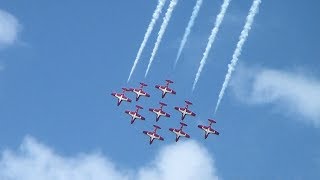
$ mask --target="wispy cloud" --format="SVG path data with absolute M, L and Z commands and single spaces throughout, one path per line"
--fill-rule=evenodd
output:
M 17 41 L 18 33 L 20 29 L 21 26 L 20 26 L 18 21 L 14 16 L 7 12 L 3 10 L 0 10 L 0 47 L 11 45 Z
M 253 105 L 270 104 L 280 108 L 282 113 L 286 115 L 290 114 L 296 116 L 300 116 L 296 119 L 301 119 L 318 127 L 320 127 L 320 79 L 315 79 L 298 72 L 293 72 L 261 68 L 253 68 L 240 66 L 234 79 L 231 84 L 231 87 L 237 98 L 243 102 Z
M 203 2 L 203 0 L 197 0 L 196 4 L 193 9 L 193 11 L 187 26 L 186 28 L 182 39 L 180 45 L 175 62 L 174 66 L 175 68 L 180 57 L 186 43 L 191 32 L 193 26 L 198 15 L 198 14 Z
M 238 59 L 241 54 L 242 50 L 242 48 L 247 39 L 250 30 L 254 20 L 255 15 L 258 13 L 260 2 L 261 4 L 261 0 L 254 0 L 252 5 L 249 11 L 249 13 L 246 19 L 246 22 L 242 31 L 240 35 L 239 40 L 237 44 L 236 48 L 232 56 L 232 58 L 231 62 L 228 66 L 228 71 L 226 75 L 225 79 L 223 83 L 222 88 L 219 94 L 217 103 L 215 109 L 214 113 L 215 115 L 219 107 L 221 101 L 224 95 L 226 89 L 231 78 L 231 77 L 236 65 L 237 65 Z
M 151 34 L 155 25 L 157 20 L 158 20 L 159 16 L 161 13 L 163 7 L 166 1 L 167 0 L 159 0 L 156 8 L 152 16 L 151 22 L 149 24 L 147 30 L 145 34 L 142 42 L 139 49 L 135 59 L 134 62 L 134 63 L 130 72 L 127 82 L 129 82 L 134 71 L 138 63 L 142 53 Z
M 164 18 L 163 19 L 163 23 L 161 25 L 160 30 L 159 30 L 157 39 L 152 52 L 147 69 L 145 73 L 145 77 L 146 77 L 149 71 L 156 54 L 160 44 L 163 36 L 166 30 L 167 26 L 169 22 L 173 11 L 178 2 L 178 0 L 171 0 L 168 8 Z
M 209 54 L 214 41 L 219 30 L 221 24 L 224 18 L 224 16 L 228 8 L 230 1 L 231 0 L 224 0 L 224 1 L 221 7 L 220 12 L 217 16 L 216 19 L 214 26 L 210 35 L 208 39 L 208 42 L 202 58 L 200 62 L 200 65 L 197 72 L 193 85 L 192 90 L 194 90 L 199 79 L 203 68 L 205 64 Z
M 138 170 L 136 172 L 118 169 L 115 164 L 101 154 L 81 154 L 71 157 L 66 157 L 56 154 L 54 150 L 38 142 L 32 138 L 29 137 L 24 140 L 18 151 L 7 150 L 3 152 L 0 161 L 0 179 L 5 180 L 68 180 L 72 179 L 81 180 L 86 180 L 90 179 L 99 180 L 166 180 L 177 179 L 192 180 L 196 179 L 209 180 L 214 180 L 218 179 L 215 173 L 214 163 L 206 149 L 194 141 L 182 142 L 166 146 L 160 150 L 154 161 L 141 168 L 133 168 Z M 183 167 L 183 173 L 181 170 L 181 165 L 189 164 Z

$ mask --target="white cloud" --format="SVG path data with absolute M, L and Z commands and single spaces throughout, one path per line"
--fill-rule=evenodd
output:
M 299 72 L 292 72 L 277 70 L 258 68 L 247 68 L 242 65 L 237 72 L 237 74 L 232 83 L 232 88 L 238 98 L 243 101 L 252 104 L 272 104 L 280 108 L 284 114 L 292 114 L 301 116 L 303 120 L 318 126 L 320 125 L 320 79 L 315 79 Z
M 162 180 L 177 179 L 192 180 L 196 179 L 209 180 L 214 180 L 219 178 L 215 175 L 215 169 L 213 165 L 213 161 L 206 149 L 205 149 L 194 141 L 182 142 L 167 146 L 161 149 L 155 160 L 146 167 L 142 167 L 135 173 L 128 173 L 134 171 L 123 170 L 117 169 L 115 165 L 107 158 L 100 154 L 83 154 L 72 157 L 64 157 L 55 153 L 53 150 L 46 146 L 41 144 L 32 138 L 28 137 L 24 141 L 20 147 L 19 151 L 6 150 L 2 154 L 0 161 L 0 180 L 7 180 L 68 180 L 72 179 L 79 180 L 127 180 L 131 179 L 144 180 L 150 179 L 155 180 L 161 179 Z
M 20 30 L 20 26 L 18 21 L 14 16 L 7 12 L 3 10 L 0 10 L 0 47 L 2 46 L 11 45 L 16 42 L 19 30 Z
M 143 168 L 139 173 L 139 180 L 173 180 L 178 179 L 189 180 L 193 180 L 197 179 L 202 180 L 216 180 L 219 178 L 214 174 L 216 174 L 215 169 L 213 166 L 213 161 L 210 156 L 206 149 L 198 144 L 194 141 L 185 141 L 187 142 L 178 143 L 166 147 L 161 150 L 160 155 L 156 158 L 154 162 L 146 168 Z

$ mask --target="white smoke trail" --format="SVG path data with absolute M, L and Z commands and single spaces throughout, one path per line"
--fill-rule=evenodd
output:
M 155 45 L 151 55 L 147 69 L 145 73 L 145 77 L 146 77 L 148 73 L 155 56 L 161 42 L 163 36 L 165 32 L 167 26 L 169 22 L 173 11 L 175 7 L 178 2 L 178 0 L 171 0 L 168 8 L 164 18 L 163 19 L 163 23 L 161 25 Z
M 188 24 L 185 30 L 184 35 L 180 44 L 180 45 L 175 62 L 174 67 L 176 67 L 178 61 L 181 55 L 182 51 L 183 50 L 186 43 L 191 32 L 191 30 L 194 24 L 195 20 L 197 17 L 200 9 L 202 5 L 203 0 L 197 0 L 195 7 L 194 5 L 193 11 Z
M 217 34 L 219 30 L 219 28 L 224 18 L 224 16 L 227 10 L 231 0 L 224 0 L 224 1 L 221 7 L 220 12 L 217 16 L 216 19 L 215 23 L 210 36 L 209 36 L 207 45 L 204 54 L 203 52 L 203 56 L 200 62 L 200 66 L 199 67 L 194 81 L 192 90 L 194 90 L 198 81 L 202 71 L 207 59 L 213 43 Z
M 136 57 L 130 73 L 128 78 L 127 82 L 129 82 L 132 75 L 141 56 L 143 50 L 147 42 L 152 31 L 157 20 L 158 19 L 164 5 L 166 1 L 167 0 L 159 0 L 156 8 L 152 16 L 152 19 L 148 26 L 146 33 L 145 32 L 144 38 L 141 44 Z
M 233 54 L 231 62 L 228 66 L 228 71 L 225 78 L 222 88 L 219 94 L 218 100 L 216 105 L 214 114 L 216 114 L 217 110 L 224 95 L 224 93 L 226 89 L 231 78 L 232 72 L 233 72 L 238 61 L 239 56 L 241 55 L 242 49 L 243 46 L 247 38 L 256 14 L 257 14 L 261 0 L 254 0 L 249 12 L 248 16 L 247 16 L 245 25 L 241 33 L 240 37 L 235 50 Z

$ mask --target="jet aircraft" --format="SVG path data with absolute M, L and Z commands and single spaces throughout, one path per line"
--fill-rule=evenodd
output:
M 215 123 L 217 122 L 211 119 L 208 119 L 209 123 L 210 121 L 209 126 L 199 125 L 197 126 L 205 132 L 205 139 L 207 139 L 208 135 L 211 134 L 219 135 L 219 132 L 213 129 L 211 128 L 213 127 L 211 127 L 213 123 Z
M 168 129 L 172 132 L 176 134 L 176 135 L 175 141 L 177 142 L 181 136 L 182 137 L 190 138 L 190 135 L 186 133 L 182 130 L 184 126 L 187 126 L 187 124 L 180 122 L 181 126 L 179 129 L 172 128 Z
M 192 103 L 188 101 L 185 101 L 186 103 L 185 107 L 176 107 L 174 108 L 182 114 L 181 119 L 182 120 L 184 120 L 185 116 L 188 115 L 192 116 L 196 116 L 196 114 L 188 109 L 190 104 L 191 106 L 192 104 Z
M 137 110 L 133 111 L 126 110 L 125 113 L 131 116 L 131 124 L 132 124 L 134 123 L 136 119 L 145 120 L 145 117 L 142 116 L 138 113 L 140 109 L 144 109 L 140 106 L 136 105 L 136 109 Z
M 138 101 L 141 96 L 150 97 L 150 94 L 146 93 L 148 92 L 143 91 L 143 87 L 148 86 L 147 84 L 140 82 L 140 87 L 138 88 L 130 88 L 129 90 L 135 93 L 136 95 L 136 101 Z
M 166 117 L 170 117 L 170 114 L 169 114 L 164 111 L 163 110 L 163 106 L 167 106 L 167 104 L 160 102 L 159 101 L 160 106 L 161 107 L 157 109 L 151 108 L 149 108 L 149 112 L 150 111 L 156 114 L 156 122 L 158 122 L 159 118 L 162 116 Z
M 174 82 L 170 80 L 166 80 L 166 82 L 167 82 L 165 86 L 157 85 L 154 87 L 162 91 L 162 98 L 164 98 L 167 93 L 173 94 L 177 94 L 176 93 L 173 89 L 169 88 L 169 84 L 173 83 Z
M 127 91 L 131 91 L 130 90 L 126 88 L 122 88 L 123 92 L 121 93 L 112 93 L 110 94 L 118 99 L 117 106 L 119 106 L 123 100 L 124 101 L 130 102 L 133 101 L 129 98 L 125 96 L 125 92 Z
M 150 146 L 153 142 L 154 140 L 155 139 L 163 141 L 165 139 L 158 134 L 157 133 L 157 129 L 161 129 L 159 126 L 155 125 L 153 125 L 155 129 L 152 131 L 143 131 L 143 133 L 147 135 L 147 137 L 148 135 L 150 139 L 149 142 Z

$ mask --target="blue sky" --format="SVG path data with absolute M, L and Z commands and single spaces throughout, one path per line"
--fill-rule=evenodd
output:
M 179 45 L 193 8 L 195 1 L 180 0 L 172 16 L 148 76 L 144 79 L 145 70 L 162 20 L 163 12 L 149 40 L 130 82 L 126 82 L 135 57 L 157 2 L 153 1 L 66 1 L 55 2 L 31 0 L 27 2 L 1 1 L 0 9 L 14 16 L 19 23 L 17 36 L 11 42 L 0 42 L 0 115 L 0 151 L 10 150 L 16 152 L 27 136 L 31 137 L 51 148 L 62 157 L 72 157 L 80 153 L 88 154 L 98 152 L 111 161 L 120 169 L 129 169 L 134 171 L 154 160 L 164 147 L 174 146 L 174 136 L 167 129 L 171 127 L 178 127 L 180 114 L 173 110 L 173 106 L 182 105 L 186 98 L 195 104 L 191 107 L 197 114 L 197 118 L 186 118 L 188 125 L 187 130 L 196 144 L 207 151 L 207 155 L 214 160 L 215 174 L 222 179 L 318 179 L 320 175 L 319 111 L 320 90 L 319 35 L 320 27 L 315 18 L 319 16 L 318 2 L 303 3 L 297 0 L 276 2 L 263 1 L 240 57 L 240 63 L 215 118 L 218 122 L 215 127 L 221 133 L 219 137 L 210 137 L 204 141 L 203 133 L 196 127 L 198 123 L 206 123 L 206 118 L 212 118 L 215 105 L 226 71 L 252 1 L 248 0 L 231 2 L 195 91 L 191 91 L 193 81 L 209 35 L 222 1 L 213 1 L 205 0 L 177 67 L 174 71 L 173 66 Z M 175 82 L 172 86 L 177 92 L 176 96 L 168 95 L 164 101 L 170 105 L 166 108 L 173 118 L 160 120 L 159 125 L 164 128 L 158 132 L 166 138 L 165 142 L 155 142 L 152 146 L 148 146 L 148 139 L 141 132 L 152 128 L 155 116 L 145 110 L 150 107 L 156 107 L 161 99 L 160 94 L 153 86 L 164 82 L 164 79 L 171 79 Z M 142 97 L 138 104 L 146 108 L 141 113 L 146 116 L 146 122 L 140 122 L 130 125 L 128 116 L 122 112 L 135 108 L 133 104 L 123 103 L 120 107 L 116 107 L 116 100 L 109 94 L 114 91 L 120 91 L 121 87 L 136 87 L 141 80 L 149 85 L 146 89 L 152 96 L 148 99 Z

